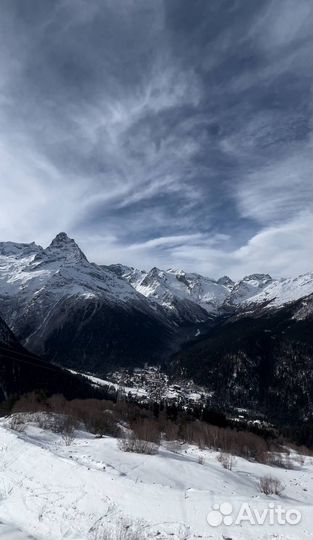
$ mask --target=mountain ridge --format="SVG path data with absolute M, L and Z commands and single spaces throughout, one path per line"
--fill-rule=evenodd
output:
M 248 309 L 252 305 L 267 305 L 267 307 L 278 307 L 313 293 L 313 273 L 309 272 L 293 278 L 286 278 L 274 279 L 268 274 L 254 274 L 248 275 L 236 282 L 225 276 L 216 280 L 194 273 L 190 273 L 175 269 L 162 270 L 155 267 L 147 272 L 123 265 L 112 265 L 107 267 L 126 280 L 137 290 L 150 299 L 169 310 L 177 311 L 177 303 L 188 300 L 198 305 L 210 314 L 229 312 L 229 308 L 238 309 Z
M 270 309 L 274 310 L 304 297 L 313 292 L 313 274 L 309 273 L 296 277 L 276 280 L 267 274 L 252 274 L 234 283 L 227 275 L 215 280 L 195 273 L 174 269 L 162 270 L 155 267 L 148 272 L 118 264 L 106 266 L 90 262 L 73 239 L 69 238 L 66 233 L 59 233 L 45 249 L 33 242 L 29 244 L 9 242 L 0 242 L 0 311 L 4 319 L 17 337 L 31 352 L 70 368 L 90 371 L 100 375 L 117 366 L 133 367 L 151 363 L 162 363 L 180 349 L 181 345 L 206 333 L 212 325 L 219 324 L 219 319 L 251 312 L 263 312 Z

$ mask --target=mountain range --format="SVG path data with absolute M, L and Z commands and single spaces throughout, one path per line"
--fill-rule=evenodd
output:
M 75 241 L 63 233 L 59 233 L 45 249 L 35 243 L 0 242 L 0 312 L 3 319 L 2 334 L 9 334 L 21 347 L 55 365 L 103 376 L 113 370 L 123 367 L 132 368 L 149 364 L 157 364 L 174 376 L 192 378 L 211 389 L 219 401 L 269 409 L 274 402 L 277 410 L 283 409 L 287 394 L 293 393 L 293 400 L 288 398 L 289 405 L 285 407 L 290 417 L 298 406 L 303 418 L 312 411 L 312 369 L 312 342 L 309 327 L 312 317 L 313 272 L 293 278 L 273 278 L 266 273 L 249 275 L 236 282 L 226 276 L 215 279 L 177 269 L 163 269 L 140 270 L 120 264 L 104 266 L 89 262 Z
M 159 305 L 165 309 L 170 317 L 176 318 L 181 322 L 200 322 L 213 315 L 234 312 L 239 309 L 243 310 L 259 306 L 272 308 L 279 307 L 313 293 L 313 273 L 309 273 L 293 278 L 273 279 L 269 274 L 257 274 L 249 275 L 236 282 L 232 281 L 227 275 L 216 280 L 193 273 L 188 273 L 181 270 L 169 269 L 164 271 L 154 267 L 148 272 L 117 264 L 106 267 L 128 282 L 139 292 L 151 301 Z

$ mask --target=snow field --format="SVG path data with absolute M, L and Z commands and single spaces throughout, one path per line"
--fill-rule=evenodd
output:
M 8 428 L 8 419 L 0 419 L 0 540 L 17 540 L 29 538 L 40 540 L 108 540 L 107 531 L 112 531 L 122 523 L 132 523 L 140 532 L 140 539 L 149 538 L 180 540 L 210 539 L 255 540 L 275 539 L 286 540 L 313 539 L 311 522 L 312 506 L 312 485 L 313 467 L 309 457 L 303 467 L 295 463 L 295 468 L 286 470 L 237 458 L 232 471 L 225 470 L 217 460 L 217 452 L 206 450 L 202 451 L 191 445 L 161 445 L 158 455 L 142 455 L 122 452 L 118 446 L 118 440 L 110 437 L 97 438 L 83 431 L 77 431 L 75 439 L 70 446 L 66 446 L 60 435 L 39 429 L 35 423 L 30 423 L 23 433 L 17 433 Z M 243 501 L 258 509 L 267 508 L 269 503 L 280 504 L 286 509 L 298 509 L 303 516 L 299 525 L 252 525 L 248 523 L 225 525 L 214 527 L 209 525 L 206 519 L 214 504 L 220 504 L 229 502 L 237 509 Z M 280 479 L 285 486 L 282 496 L 267 496 L 259 492 L 258 481 L 264 474 L 271 474 Z

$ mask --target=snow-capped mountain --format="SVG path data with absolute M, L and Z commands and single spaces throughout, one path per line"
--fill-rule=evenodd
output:
M 312 294 L 313 290 L 313 272 L 300 275 L 294 278 L 285 278 L 274 280 L 268 275 L 263 275 L 263 278 L 252 276 L 246 278 L 237 284 L 232 291 L 231 300 L 234 303 L 239 302 L 243 307 L 250 304 L 261 305 L 265 304 L 269 307 L 280 307 Z
M 170 269 L 165 271 L 154 267 L 148 272 L 143 271 L 119 265 L 111 265 L 108 268 L 127 281 L 139 292 L 152 302 L 158 304 L 164 308 L 170 317 L 176 318 L 180 321 L 198 322 L 202 322 L 208 319 L 208 314 L 217 314 L 220 307 L 229 295 L 229 288 L 225 285 L 195 273 L 187 273 L 181 270 Z
M 226 276 L 216 280 L 196 274 L 174 269 L 163 270 L 154 268 L 147 272 L 121 265 L 102 266 L 89 262 L 77 244 L 64 233 L 59 233 L 46 249 L 33 242 L 27 243 L 0 242 L 0 313 L 22 344 L 34 352 L 66 366 L 102 374 L 112 367 L 127 365 L 132 366 L 152 362 L 160 362 L 174 350 L 178 350 L 180 343 L 198 335 L 198 324 L 206 332 L 208 327 L 218 316 L 279 307 L 313 293 L 313 275 L 308 274 L 292 279 L 272 279 L 268 274 L 256 274 L 247 276 L 236 283 Z
M 89 295 L 104 294 L 111 302 L 127 302 L 131 300 L 142 300 L 137 293 L 123 280 L 111 273 L 96 265 L 89 262 L 76 243 L 64 233 L 59 233 L 46 249 L 33 243 L 26 244 L 0 243 L 0 290 L 1 296 L 5 295 L 10 298 L 29 300 L 40 298 L 44 288 L 61 296 L 66 288 L 66 294 Z
M 217 280 L 196 274 L 173 269 L 165 270 L 154 268 L 148 272 L 121 265 L 112 265 L 108 268 L 127 281 L 140 293 L 162 306 L 170 313 L 175 314 L 180 318 L 198 321 L 207 319 L 208 314 L 215 315 L 230 310 L 245 310 L 253 306 L 279 307 L 313 293 L 313 273 L 309 273 L 293 278 L 273 279 L 269 274 L 254 274 L 246 276 L 237 282 L 232 281 L 227 275 Z M 201 307 L 201 312 L 197 311 L 197 306 Z
M 121 359 L 135 356 L 139 362 L 151 358 L 150 354 L 161 353 L 170 332 L 167 321 L 161 309 L 151 305 L 131 285 L 108 270 L 89 262 L 75 242 L 64 233 L 59 233 L 46 249 L 33 243 L 29 244 L 0 243 L 0 311 L 6 321 L 17 336 L 33 352 L 44 354 L 66 364 L 83 364 L 88 351 L 89 366 L 96 362 L 98 367 L 113 360 L 118 353 Z

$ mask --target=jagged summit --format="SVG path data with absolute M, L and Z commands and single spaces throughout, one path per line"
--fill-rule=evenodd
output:
M 222 312 L 225 308 L 229 313 L 229 309 L 236 309 L 240 307 L 246 309 L 249 304 L 266 304 L 273 307 L 282 305 L 313 293 L 313 275 L 308 273 L 293 279 L 273 279 L 269 274 L 257 273 L 248 275 L 236 282 L 225 275 L 216 280 L 198 274 L 172 268 L 165 270 L 154 267 L 148 272 L 121 265 L 111 265 L 109 269 L 127 281 L 139 292 L 168 310 L 172 314 L 179 312 L 179 317 L 190 320 L 199 319 L 199 309 L 194 310 L 194 306 L 203 308 L 207 313 Z
M 52 241 L 50 245 L 57 245 L 69 243 L 75 243 L 74 239 L 70 238 L 69 237 L 66 232 L 59 232 Z
M 223 276 L 217 280 L 217 283 L 221 285 L 228 286 L 233 286 L 235 282 L 229 277 L 229 276 L 225 275 Z
M 272 281 L 272 277 L 268 274 L 256 273 L 254 274 L 248 275 L 243 278 L 242 281 L 258 281 L 263 282 L 268 281 L 266 282 Z
M 44 255 L 50 259 L 57 260 L 63 259 L 71 263 L 83 261 L 87 261 L 86 257 L 77 244 L 74 239 L 70 238 L 65 232 L 59 232 L 55 237 L 50 244 L 44 251 Z

